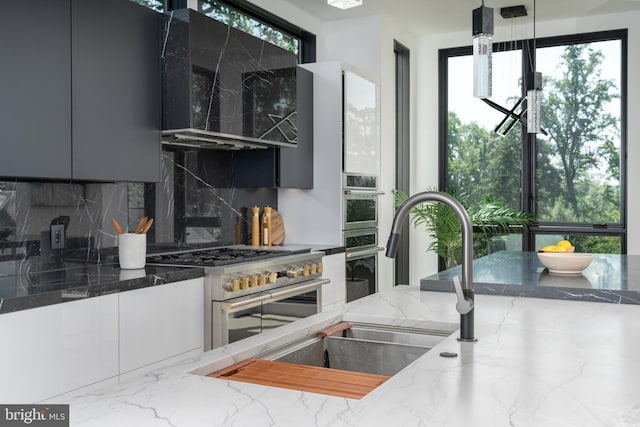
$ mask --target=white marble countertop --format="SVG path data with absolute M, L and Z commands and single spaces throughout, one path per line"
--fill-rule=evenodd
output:
M 455 333 L 361 400 L 355 400 L 215 379 L 189 373 L 194 371 L 211 372 L 342 320 L 411 326 L 450 327 L 458 322 L 454 294 L 419 291 L 417 287 L 400 287 L 350 303 L 342 312 L 326 312 L 204 354 L 119 384 L 54 403 L 71 403 L 70 418 L 73 426 L 304 426 L 480 426 L 484 427 L 519 426 L 639 426 L 640 419 L 640 306 L 527 298 L 476 295 L 476 343 L 458 343 Z M 440 358 L 441 350 L 459 353 L 457 358 Z

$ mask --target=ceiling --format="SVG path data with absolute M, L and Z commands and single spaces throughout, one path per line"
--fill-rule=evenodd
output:
M 326 0 L 285 0 L 292 5 L 303 10 L 323 22 L 383 14 L 392 18 L 419 34 L 431 34 L 469 30 L 471 23 L 471 10 L 480 6 L 482 0 L 363 0 L 363 6 L 342 10 L 328 6 Z M 536 21 L 541 21 L 640 10 L 640 0 L 536 0 Z M 531 20 L 534 0 L 485 0 L 485 5 L 495 9 L 495 25 L 499 26 L 502 19 L 499 14 L 499 8 L 525 4 Z

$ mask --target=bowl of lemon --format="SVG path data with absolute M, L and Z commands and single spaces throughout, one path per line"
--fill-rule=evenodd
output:
M 593 255 L 584 253 L 576 253 L 572 244 L 568 240 L 563 240 L 554 245 L 544 246 L 537 254 L 542 265 L 548 269 L 550 273 L 559 274 L 579 274 L 591 264 Z

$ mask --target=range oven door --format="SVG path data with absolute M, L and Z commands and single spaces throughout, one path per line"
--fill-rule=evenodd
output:
M 212 301 L 212 329 L 211 340 L 213 348 L 237 341 L 312 315 L 321 311 L 322 304 L 321 297 L 321 286 L 330 282 L 326 279 L 317 279 L 311 281 L 247 296 L 223 302 Z
M 350 302 L 374 293 L 378 290 L 377 277 L 377 269 L 378 253 L 383 249 L 379 247 L 375 247 L 363 250 L 355 251 L 348 250 L 346 253 L 346 301 Z

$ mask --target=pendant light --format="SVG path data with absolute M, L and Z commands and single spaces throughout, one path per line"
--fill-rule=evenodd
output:
M 363 0 L 327 0 L 328 5 L 342 9 L 346 9 L 362 5 Z
M 493 13 L 493 8 L 485 7 L 484 0 L 482 0 L 482 5 L 478 8 L 473 10 L 472 17 L 473 57 L 473 77 L 474 81 L 473 92 L 474 97 L 483 98 L 490 98 L 492 93 L 492 43 L 494 26 Z
M 537 54 L 536 49 L 536 29 L 535 25 L 536 13 L 536 0 L 534 0 L 533 9 L 533 42 L 532 67 L 533 71 L 528 73 L 526 81 L 527 97 L 527 132 L 536 134 L 541 132 L 541 118 L 542 84 L 542 74 L 536 71 L 536 58 Z

